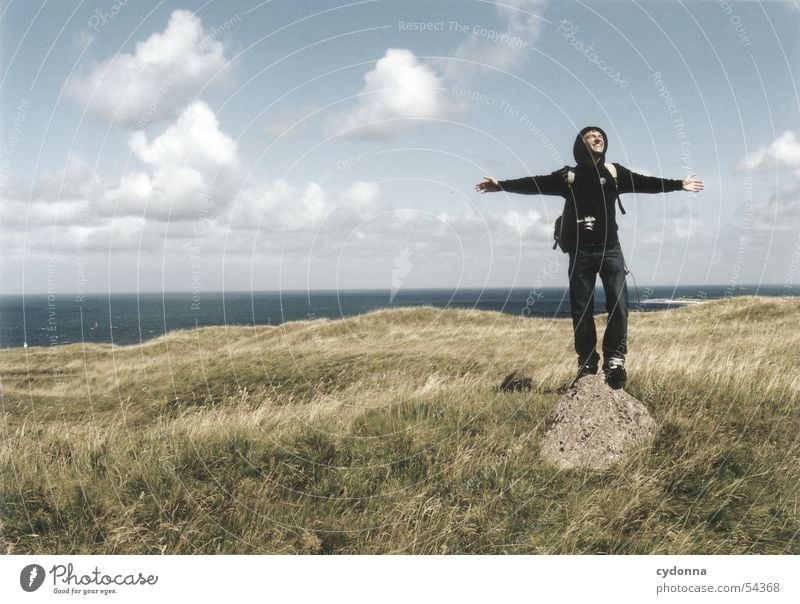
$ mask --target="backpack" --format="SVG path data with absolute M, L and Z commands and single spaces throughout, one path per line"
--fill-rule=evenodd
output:
M 554 225 L 554 240 L 553 249 L 559 248 L 564 253 L 568 253 L 574 250 L 576 245 L 577 227 L 577 219 L 574 215 L 574 210 L 570 199 L 566 199 L 562 215 L 557 218 Z M 566 170 L 566 182 L 571 191 L 575 178 L 575 172 L 567 167 Z M 616 167 L 611 163 L 605 163 L 605 167 L 617 183 L 617 174 Z M 616 200 L 623 215 L 626 213 L 618 195 Z

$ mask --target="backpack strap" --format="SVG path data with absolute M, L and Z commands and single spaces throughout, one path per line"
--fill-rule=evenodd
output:
M 609 162 L 604 164 L 606 168 L 613 178 L 615 182 L 616 187 L 618 190 L 617 170 L 614 164 Z M 622 214 L 625 216 L 626 212 L 618 194 L 616 200 Z

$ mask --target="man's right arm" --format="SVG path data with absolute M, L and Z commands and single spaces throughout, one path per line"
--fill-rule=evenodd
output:
M 512 193 L 566 196 L 568 190 L 568 186 L 566 178 L 566 174 L 564 170 L 559 170 L 547 175 L 526 177 L 517 179 L 498 181 L 500 190 Z

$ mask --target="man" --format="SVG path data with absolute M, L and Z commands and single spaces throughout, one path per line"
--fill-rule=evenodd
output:
M 605 292 L 608 320 L 603 339 L 603 370 L 608 384 L 613 388 L 622 388 L 626 382 L 625 358 L 627 351 L 628 297 L 626 282 L 627 270 L 617 235 L 616 204 L 621 193 L 657 193 L 682 190 L 696 192 L 703 191 L 703 183 L 690 174 L 683 181 L 651 177 L 637 174 L 618 164 L 605 164 L 608 142 L 606 134 L 600 127 L 590 126 L 581 130 L 575 140 L 573 153 L 577 166 L 573 168 L 565 167 L 548 175 L 501 181 L 486 177 L 475 185 L 477 191 L 484 193 L 502 191 L 513 193 L 555 195 L 565 198 L 561 237 L 562 248 L 569 253 L 569 287 L 575 346 L 579 367 L 577 379 L 598 372 L 599 356 L 596 350 L 597 338 L 594 320 L 594 289 L 597 276 L 601 278 Z

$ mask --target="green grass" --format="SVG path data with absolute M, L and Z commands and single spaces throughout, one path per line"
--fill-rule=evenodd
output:
M 608 472 L 558 471 L 540 463 L 538 445 L 559 394 L 574 375 L 569 321 L 528 319 L 495 313 L 424 308 L 382 311 L 347 320 L 302 322 L 276 327 L 219 327 L 180 332 L 134 347 L 92 345 L 1 351 L 0 366 L 3 424 L 0 545 L 6 553 L 546 553 L 677 554 L 800 553 L 798 406 L 800 387 L 800 304 L 791 300 L 738 298 L 661 313 L 634 314 L 631 319 L 628 391 L 645 403 L 659 424 L 653 445 Z M 533 380 L 532 392 L 502 393 L 495 388 L 506 374 L 521 366 Z

